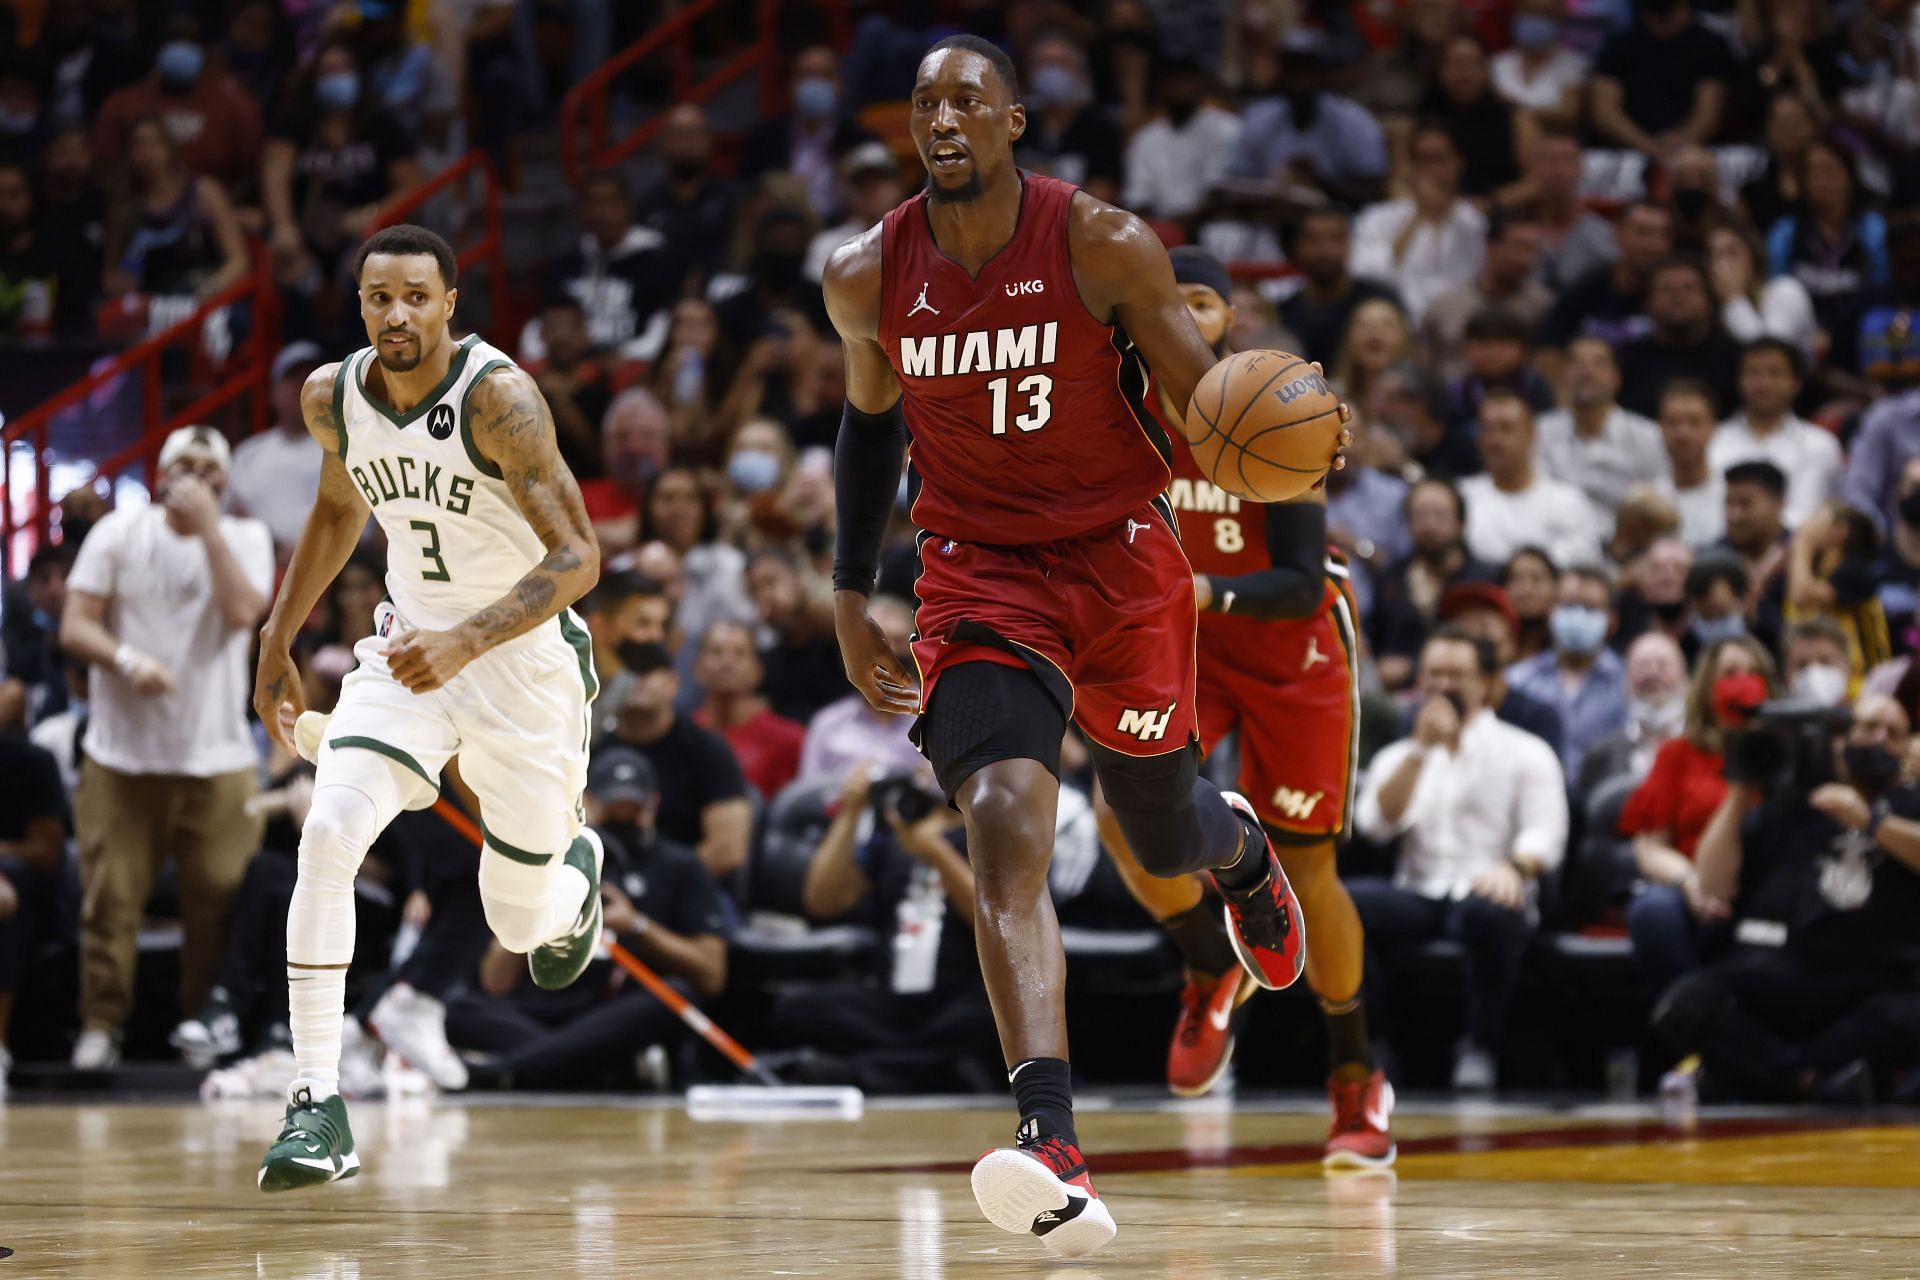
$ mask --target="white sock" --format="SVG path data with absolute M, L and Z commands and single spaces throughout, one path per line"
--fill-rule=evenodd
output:
M 557 859 L 544 866 L 530 867 L 488 848 L 483 850 L 479 878 L 483 907 L 490 928 L 505 949 L 522 954 L 572 931 L 584 904 L 590 886 L 582 871 Z
M 345 969 L 305 970 L 288 968 L 290 1019 L 297 1071 L 291 1090 L 306 1085 L 315 1101 L 338 1092 L 346 973 Z

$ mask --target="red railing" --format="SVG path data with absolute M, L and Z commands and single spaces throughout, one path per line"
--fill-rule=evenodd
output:
M 49 451 L 54 420 L 131 373 L 141 378 L 143 432 L 137 440 L 95 464 L 95 478 L 116 476 L 137 463 L 145 464 L 149 482 L 163 436 L 180 426 L 205 420 L 251 390 L 254 394 L 250 426 L 256 431 L 267 424 L 270 362 L 278 346 L 278 304 L 266 251 L 256 244 L 252 273 L 204 302 L 188 316 L 130 347 L 109 363 L 7 423 L 0 435 L 0 575 L 13 575 L 35 547 L 48 538 L 52 508 Z M 220 309 L 244 301 L 253 302 L 249 336 L 226 359 L 227 375 L 211 389 L 171 415 L 165 412 L 161 363 L 169 349 L 187 341 L 190 361 L 197 365 L 205 322 Z M 30 509 L 22 513 L 11 484 L 13 448 L 23 441 L 32 450 L 35 475 Z
M 609 108 L 614 82 L 643 60 L 664 50 L 671 56 L 669 101 L 676 104 L 703 102 L 750 74 L 758 73 L 759 114 L 766 115 L 778 100 L 784 73 L 778 39 L 778 20 L 783 0 L 756 0 L 754 42 L 696 81 L 693 76 L 695 26 L 720 7 L 725 0 L 696 0 L 624 50 L 614 55 L 569 91 L 562 104 L 560 121 L 561 165 L 568 182 L 576 184 L 586 171 L 614 164 L 651 142 L 664 125 L 664 110 L 642 122 L 620 139 L 608 142 Z M 826 14 L 832 44 L 844 48 L 849 39 L 844 0 L 823 0 L 818 6 Z
M 456 247 L 456 263 L 463 276 L 472 265 L 484 261 L 494 304 L 494 335 L 511 345 L 513 335 L 502 328 L 507 322 L 507 278 L 498 175 L 490 159 L 480 150 L 468 152 L 447 168 L 384 207 L 369 228 L 368 232 L 407 221 L 436 196 L 477 175 L 481 187 L 482 234 L 463 248 Z

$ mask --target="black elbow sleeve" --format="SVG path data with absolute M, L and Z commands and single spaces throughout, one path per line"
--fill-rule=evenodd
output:
M 836 540 L 833 576 L 834 587 L 871 595 L 877 578 L 879 555 L 896 495 L 907 442 L 907 430 L 900 401 L 880 414 L 866 414 L 848 403 L 836 441 L 834 463 L 836 506 Z

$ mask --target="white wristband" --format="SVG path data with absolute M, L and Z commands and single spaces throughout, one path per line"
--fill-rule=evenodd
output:
M 117 648 L 114 655 L 114 663 L 121 676 L 131 678 L 132 668 L 140 661 L 141 655 L 128 644 L 122 642 Z

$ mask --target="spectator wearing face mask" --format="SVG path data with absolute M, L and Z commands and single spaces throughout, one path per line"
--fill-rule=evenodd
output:
M 712 134 L 702 108 L 689 102 L 673 107 L 664 118 L 658 145 L 663 171 L 661 180 L 637 201 L 639 222 L 664 236 L 670 261 L 678 266 L 681 283 L 706 280 L 724 270 L 735 215 L 736 197 L 731 187 L 714 171 Z
M 601 477 L 581 480 L 582 499 L 603 548 L 610 556 L 632 548 L 639 540 L 639 513 L 658 474 L 667 466 L 672 452 L 671 425 L 665 408 L 651 391 L 636 386 L 620 393 L 608 406 L 601 419 L 600 454 L 605 472 Z
M 1561 43 L 1564 10 L 1561 0 L 1519 0 L 1511 26 L 1513 46 L 1491 58 L 1491 78 L 1494 90 L 1511 104 L 1528 112 L 1543 125 L 1564 126 L 1578 124 L 1582 109 L 1582 96 L 1589 78 L 1589 64 L 1581 54 Z
M 1210 85 L 1204 70 L 1194 61 L 1179 59 L 1163 61 L 1153 80 L 1160 113 L 1133 134 L 1127 145 L 1122 205 L 1146 217 L 1181 219 L 1198 213 L 1226 173 L 1243 131 L 1240 117 L 1208 100 Z
M 1816 618 L 1792 623 L 1784 636 L 1782 674 L 1792 696 L 1823 706 L 1842 706 L 1849 700 L 1855 669 L 1846 632 L 1831 619 Z
M 839 197 L 837 167 L 839 160 L 859 146 L 876 140 L 843 111 L 839 54 L 829 46 L 815 45 L 795 53 L 789 70 L 790 95 L 788 112 L 757 123 L 747 134 L 741 158 L 741 176 L 752 183 L 771 171 L 790 172 L 801 181 L 814 216 L 822 221 L 837 216 L 843 207 Z
M 135 120 L 156 116 L 166 123 L 182 164 L 192 175 L 210 177 L 232 189 L 250 185 L 262 140 L 261 110 L 241 83 L 225 70 L 208 66 L 206 48 L 191 17 L 170 23 L 170 35 L 157 51 L 150 75 L 108 96 L 93 121 L 92 148 L 96 163 L 109 170 L 125 162 L 125 142 Z
M 1668 188 L 1668 201 L 1674 212 L 1674 248 L 1677 253 L 1696 258 L 1705 258 L 1709 231 L 1729 223 L 1732 214 L 1723 206 L 1721 177 L 1713 153 L 1703 146 L 1691 145 L 1680 148 L 1665 165 Z
M 628 644 L 620 651 L 629 678 L 618 682 L 623 693 L 613 734 L 597 745 L 603 748 L 629 748 L 646 758 L 660 782 L 657 828 L 667 838 L 695 849 L 708 872 L 718 880 L 740 867 L 746 860 L 752 815 L 744 777 L 725 739 L 679 714 L 675 705 L 680 685 L 667 649 L 658 644 Z
M 1583 757 L 1581 772 L 1576 781 L 1576 795 L 1590 798 L 1599 786 L 1617 777 L 1645 779 L 1661 746 L 1682 731 L 1689 677 L 1684 657 L 1677 643 L 1664 634 L 1649 632 L 1628 646 L 1624 659 L 1626 690 L 1626 724 L 1623 730 L 1590 746 Z
M 1699 1057 L 1699 1072 L 1750 1097 L 1870 1103 L 1890 1071 L 1920 1059 L 1920 1009 L 1902 956 L 1920 914 L 1920 793 L 1900 777 L 1911 726 L 1904 710 L 1887 698 L 1865 697 L 1854 703 L 1849 731 L 1833 744 L 1832 780 L 1804 793 L 1799 786 L 1757 786 L 1734 780 L 1702 836 L 1696 858 L 1702 897 L 1719 902 L 1732 918 L 1734 945 L 1727 955 L 1674 984 L 1654 1009 L 1653 1028 L 1675 1054 Z M 1689 1072 L 1673 1082 L 1674 1089 L 1697 1094 L 1699 1074 Z
M 1745 606 L 1751 580 L 1741 559 L 1723 549 L 1714 549 L 1699 555 L 1688 573 L 1686 593 L 1691 622 L 1680 643 L 1692 662 L 1698 662 L 1700 653 L 1722 639 L 1735 638 L 1749 634 Z
M 1667 473 L 1658 483 L 1680 516 L 1679 538 L 1697 551 L 1719 542 L 1726 532 L 1725 486 L 1722 474 L 1710 467 L 1707 454 L 1717 424 L 1711 390 L 1693 379 L 1675 379 L 1660 392 L 1657 407 L 1659 431 L 1667 462 Z
M 1015 158 L 1022 167 L 1081 186 L 1094 198 L 1111 203 L 1119 199 L 1125 139 L 1096 103 L 1084 48 L 1065 32 L 1050 32 L 1037 37 L 1030 45 L 1022 97 L 1027 105 L 1028 123 L 1026 131 L 1015 143 Z
M 1873 572 L 1879 546 L 1872 524 L 1865 516 L 1840 503 L 1823 504 L 1793 537 L 1788 557 L 1784 615 L 1789 624 L 1818 623 L 1829 627 L 1842 638 L 1844 664 L 1851 677 L 1858 677 L 1893 657 L 1887 621 L 1881 606 Z M 1857 680 L 1850 678 L 1847 693 L 1858 692 Z
M 1511 667 L 1506 678 L 1515 689 L 1558 710 L 1566 730 L 1560 754 L 1565 777 L 1577 779 L 1585 752 L 1602 739 L 1623 730 L 1627 724 L 1627 700 L 1624 664 L 1606 645 L 1614 623 L 1611 580 L 1603 569 L 1592 565 L 1575 565 L 1561 574 L 1556 605 L 1548 617 L 1553 649 Z
M 1649 772 L 1627 801 L 1620 818 L 1619 833 L 1633 838 L 1635 867 L 1645 884 L 1629 906 L 1627 919 L 1634 955 L 1650 999 L 1656 999 L 1676 979 L 1698 968 L 1709 946 L 1724 941 L 1723 911 L 1702 892 L 1694 860 L 1700 838 L 1726 795 L 1722 753 L 1725 724 L 1717 691 L 1722 680 L 1754 680 L 1762 697 L 1778 687 L 1771 656 L 1753 638 L 1742 636 L 1719 640 L 1704 651 L 1687 686 L 1680 732 L 1658 747 Z
M 1620 621 L 1615 637 L 1615 647 L 1623 650 L 1644 634 L 1660 634 L 1679 644 L 1689 624 L 1686 582 L 1694 560 L 1693 550 L 1676 535 L 1658 538 L 1641 557 L 1631 582 L 1622 589 L 1615 604 Z

